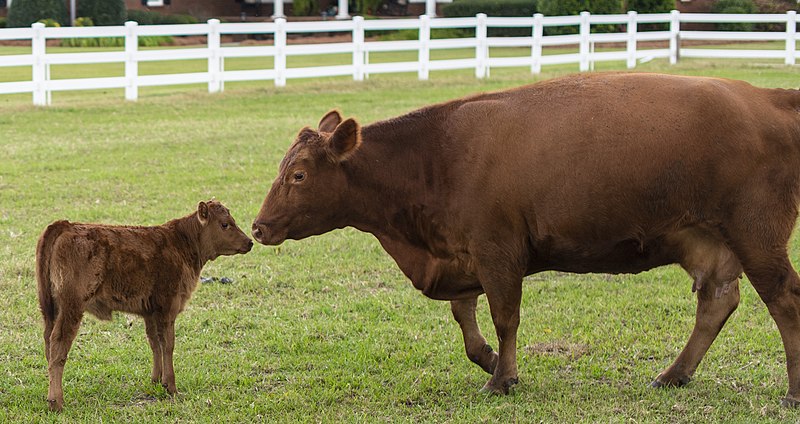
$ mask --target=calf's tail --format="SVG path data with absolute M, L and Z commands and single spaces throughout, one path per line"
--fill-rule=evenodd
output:
M 57 221 L 47 227 L 37 243 L 36 256 L 36 275 L 38 287 L 38 296 L 40 308 L 46 325 L 46 327 L 54 322 L 56 315 L 56 311 L 53 297 L 50 270 L 50 265 L 53 248 L 55 241 L 69 223 L 66 221 Z

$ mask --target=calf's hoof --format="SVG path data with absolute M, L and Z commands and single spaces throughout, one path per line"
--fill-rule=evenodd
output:
M 48 404 L 49 406 L 49 410 L 55 412 L 60 412 L 62 411 L 63 401 L 59 401 L 55 399 L 47 399 Z
M 483 387 L 479 392 L 483 393 L 498 395 L 507 395 L 509 392 L 512 386 L 516 385 L 519 381 L 517 377 L 507 379 L 498 385 L 494 380 L 495 379 L 490 379 Z
M 786 395 L 788 396 L 781 399 L 781 406 L 783 407 L 792 408 L 796 408 L 800 407 L 800 399 L 798 399 L 793 396 Z

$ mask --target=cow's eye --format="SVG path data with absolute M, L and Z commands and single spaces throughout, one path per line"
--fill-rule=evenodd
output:
M 296 171 L 293 176 L 295 182 L 300 182 L 304 180 L 306 176 L 305 172 L 301 171 Z
M 223 229 L 228 229 L 229 225 L 228 223 L 225 222 L 221 223 L 222 230 Z

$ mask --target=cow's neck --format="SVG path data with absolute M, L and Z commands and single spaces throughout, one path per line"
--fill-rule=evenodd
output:
M 436 205 L 446 200 L 440 186 L 445 176 L 430 174 L 447 172 L 447 167 L 442 163 L 441 150 L 442 136 L 436 109 L 425 109 L 391 120 L 378 122 L 362 129 L 363 141 L 358 153 L 346 162 L 351 182 L 348 197 L 351 208 L 347 225 L 375 235 L 386 248 L 386 241 L 417 246 L 425 250 L 435 250 L 436 246 L 430 242 L 438 237 L 438 231 L 432 225 L 431 215 L 436 213 Z

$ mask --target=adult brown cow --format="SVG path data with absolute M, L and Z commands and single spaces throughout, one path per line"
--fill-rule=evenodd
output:
M 428 107 L 364 127 L 334 111 L 322 117 L 318 130 L 303 128 L 280 165 L 279 172 L 254 223 L 252 232 L 257 241 L 271 246 L 349 226 L 373 234 L 417 288 L 431 298 L 451 301 L 452 313 L 462 329 L 467 356 L 492 376 L 483 389 L 505 394 L 517 380 L 516 344 L 523 276 L 545 270 L 574 272 L 634 273 L 677 262 L 691 275 L 698 300 L 696 324 L 687 344 L 674 363 L 657 377 L 653 386 L 679 386 L 688 382 L 709 346 L 739 302 L 738 276 L 746 273 L 778 325 L 786 349 L 789 389 L 783 404 L 800 404 L 800 279 L 787 258 L 787 243 L 797 218 L 800 195 L 800 91 L 759 88 L 740 81 L 650 74 L 581 74 L 499 92 L 481 94 Z M 475 321 L 476 298 L 485 292 L 499 342 L 499 355 L 488 346 Z
M 195 289 L 203 266 L 221 255 L 243 254 L 250 250 L 253 243 L 239 228 L 226 207 L 217 201 L 199 202 L 197 211 L 185 217 L 152 227 L 83 224 L 58 221 L 48 226 L 40 238 L 37 247 L 37 275 L 40 306 L 44 321 L 44 340 L 50 380 L 48 398 L 51 410 L 61 411 L 63 404 L 62 375 L 68 352 L 79 328 L 83 314 L 87 310 L 100 319 L 111 319 L 113 311 L 123 311 L 144 317 L 147 337 L 153 353 L 152 380 L 163 384 L 170 394 L 177 393 L 173 366 L 174 324 L 177 315 L 182 311 Z

